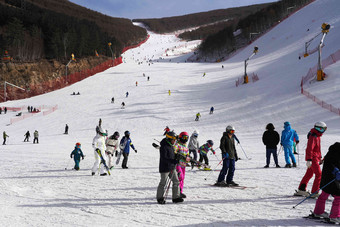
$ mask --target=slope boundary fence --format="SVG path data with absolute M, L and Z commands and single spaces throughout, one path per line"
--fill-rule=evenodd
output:
M 317 69 L 317 65 L 313 66 L 315 67 L 309 69 L 307 75 L 302 77 L 300 86 L 301 88 L 301 93 L 322 107 L 340 116 L 340 108 L 337 108 L 330 104 L 320 99 L 313 95 L 309 92 L 305 90 L 303 86 L 309 82 L 310 82 L 316 79 Z M 335 63 L 340 60 L 340 49 L 322 61 L 322 64 L 324 68 L 330 65 Z

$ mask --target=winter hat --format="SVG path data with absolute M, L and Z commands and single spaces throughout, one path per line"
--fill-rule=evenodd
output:
M 273 124 L 272 123 L 268 123 L 266 127 L 267 130 L 274 130 L 275 128 Z

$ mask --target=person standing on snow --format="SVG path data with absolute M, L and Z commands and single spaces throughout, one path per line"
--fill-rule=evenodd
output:
M 203 160 L 203 158 L 206 166 L 204 169 L 205 170 L 211 170 L 209 166 L 209 160 L 207 154 L 210 151 L 210 149 L 215 156 L 215 151 L 213 149 L 213 144 L 214 144 L 212 140 L 208 140 L 206 144 L 202 145 L 199 149 L 198 152 L 200 156 L 199 162 L 202 163 Z M 199 168 L 201 167 L 200 165 Z
M 3 131 L 3 144 L 1 145 L 6 145 L 6 138 L 9 137 L 6 133 L 7 132 Z
M 214 110 L 214 109 L 213 105 L 210 109 L 210 110 L 209 114 L 213 114 Z
M 199 147 L 199 143 L 197 138 L 199 134 L 198 131 L 194 130 L 194 131 L 191 136 L 189 142 L 188 146 L 189 150 L 189 154 L 193 153 L 194 157 L 193 158 L 196 162 L 197 160 L 197 155 Z
M 321 143 L 321 137 L 327 129 L 327 125 L 323 122 L 316 122 L 314 126 L 310 131 L 307 136 L 308 140 L 307 145 L 305 159 L 307 161 L 306 166 L 307 164 L 307 170 L 305 174 L 300 183 L 298 190 L 295 194 L 296 195 L 309 196 L 309 194 L 306 190 L 308 183 L 315 173 L 315 177 L 312 188 L 311 193 L 314 193 L 318 191 L 320 187 L 321 176 L 322 174 L 320 166 L 322 164 Z M 312 196 L 317 198 L 318 193 Z
M 157 188 L 157 193 L 156 197 L 159 204 L 165 204 L 165 198 L 164 196 L 168 193 L 164 191 L 167 190 L 166 185 L 168 183 L 170 184 L 172 181 L 172 201 L 175 203 L 184 202 L 183 198 L 181 198 L 180 193 L 179 181 L 177 172 L 176 167 L 177 162 L 176 156 L 174 152 L 174 144 L 176 143 L 177 135 L 172 131 L 171 131 L 164 136 L 166 136 L 160 143 L 160 153 L 159 170 L 161 177 L 159 184 Z
M 34 138 L 33 143 L 36 144 L 34 143 L 39 143 L 39 134 L 37 130 L 35 130 L 34 133 Z
M 265 164 L 264 168 L 269 168 L 271 154 L 273 154 L 274 161 L 276 166 L 276 168 L 280 168 L 279 164 L 278 163 L 277 150 L 277 146 L 280 141 L 280 137 L 278 132 L 274 130 L 275 128 L 273 124 L 271 123 L 270 123 L 266 125 L 266 130 L 263 134 L 262 139 L 263 143 L 266 147 L 266 166 Z
M 64 134 L 68 134 L 68 131 L 69 127 L 67 123 L 65 126 L 65 130 Z
M 235 163 L 238 159 L 238 156 L 236 151 L 234 138 L 233 135 L 235 131 L 234 127 L 230 125 L 229 124 L 226 128 L 226 132 L 224 132 L 220 142 L 220 148 L 222 152 L 223 166 L 220 172 L 216 185 L 219 186 L 238 186 L 238 184 L 233 181 L 234 174 L 235 168 Z M 224 181 L 226 176 L 227 174 L 226 182 Z
M 185 169 L 187 164 L 190 160 L 189 153 L 189 151 L 186 145 L 187 142 L 189 138 L 189 134 L 186 132 L 181 132 L 178 137 L 178 141 L 177 142 L 174 146 L 174 152 L 178 157 L 178 164 L 176 165 L 176 169 L 178 174 L 178 178 L 180 183 L 179 185 L 180 189 L 180 197 L 182 198 L 186 198 L 186 196 L 187 195 L 183 194 L 184 181 L 185 177 Z
M 137 154 L 137 151 L 132 143 L 131 139 L 130 138 L 130 133 L 129 131 L 125 131 L 123 136 L 120 142 L 120 145 L 119 145 L 122 152 L 124 158 L 122 164 L 122 168 L 124 169 L 128 169 L 127 165 L 128 159 L 130 148 L 131 147 Z
M 329 150 L 324 159 L 324 164 L 323 166 L 320 187 L 323 187 L 321 195 L 318 198 L 315 205 L 314 211 L 312 214 L 313 217 L 320 218 L 329 218 L 329 222 L 336 224 L 340 224 L 340 164 L 340 143 L 336 141 L 336 143 L 330 146 Z M 328 217 L 328 213 L 324 212 L 326 200 L 328 199 L 329 195 L 332 195 L 334 198 L 332 205 L 331 211 Z M 327 185 L 327 184 L 333 180 L 335 177 L 335 181 Z M 326 185 L 328 186 L 324 187 Z
M 119 143 L 118 139 L 120 135 L 119 136 L 119 132 L 116 131 L 116 132 L 106 140 L 106 154 L 108 158 L 108 166 L 111 170 L 113 167 L 112 161 L 113 159 L 113 155 L 116 154 L 115 156 L 117 156 L 118 151 Z
M 24 142 L 29 142 L 30 133 L 31 132 L 27 131 L 24 136 L 25 136 Z
M 80 160 L 81 157 L 83 161 L 84 160 L 84 156 L 82 151 L 81 149 L 81 145 L 78 141 L 78 143 L 76 143 L 74 150 L 71 152 L 70 157 L 73 158 L 74 158 L 75 165 L 74 168 L 75 170 L 79 170 L 79 166 Z
M 100 127 L 98 132 L 94 138 L 92 144 L 92 145 L 94 149 L 94 154 L 95 160 L 94 164 L 92 168 L 92 176 L 95 175 L 95 174 L 100 167 L 100 176 L 104 176 L 107 175 L 106 169 L 104 163 L 102 162 L 104 161 L 106 165 L 106 157 L 104 154 L 104 153 L 106 149 L 105 142 L 107 134 L 106 134 L 105 130 L 104 130 Z M 100 152 L 103 159 L 102 161 L 101 156 L 97 153 Z
M 290 122 L 286 121 L 288 122 L 284 122 L 284 130 L 282 131 L 281 138 L 281 145 L 283 146 L 285 158 L 286 163 L 285 168 L 291 168 L 292 166 L 290 160 L 291 158 L 293 165 L 293 167 L 297 167 L 296 162 L 296 160 L 292 150 L 294 138 L 295 138 L 297 144 L 299 143 L 299 139 L 298 135 L 295 130 L 291 128 L 291 126 Z
M 199 119 L 201 116 L 202 115 L 198 112 L 196 115 L 195 121 L 199 121 Z

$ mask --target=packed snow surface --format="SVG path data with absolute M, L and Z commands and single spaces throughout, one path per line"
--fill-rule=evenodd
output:
M 321 24 L 325 22 L 332 26 L 325 39 L 325 45 L 322 50 L 322 58 L 326 57 L 340 49 L 340 5 L 338 0 L 317 0 L 283 21 L 260 38 L 227 61 L 218 63 L 190 63 L 185 60 L 193 54 L 164 56 L 165 51 L 174 47 L 192 47 L 172 35 L 158 35 L 150 32 L 150 39 L 140 47 L 128 51 L 123 55 L 124 63 L 60 90 L 27 99 L 7 102 L 1 105 L 10 107 L 58 105 L 58 110 L 45 116 L 41 113 L 12 124 L 8 123 L 18 113 L 10 111 L 0 116 L 1 129 L 9 135 L 6 145 L 1 146 L 0 155 L 0 220 L 1 226 L 223 226 L 309 226 L 322 224 L 301 218 L 314 208 L 315 200 L 311 199 L 292 209 L 302 198 L 292 196 L 306 170 L 304 155 L 307 133 L 317 121 L 325 121 L 329 128 L 322 137 L 322 152 L 324 156 L 330 145 L 339 140 L 340 130 L 339 116 L 324 109 L 300 93 L 300 80 L 317 62 L 317 53 L 299 61 L 298 56 L 304 49 L 304 43 L 321 31 Z M 182 204 L 173 204 L 169 195 L 165 206 L 156 203 L 156 189 L 160 179 L 158 170 L 159 152 L 150 145 L 163 137 L 163 130 L 167 125 L 177 133 L 187 131 L 190 135 L 195 129 L 199 131 L 199 143 L 203 144 L 209 139 L 214 140 L 217 156 L 209 155 L 210 164 L 215 171 L 208 172 L 187 168 L 183 192 L 188 196 Z M 111 172 L 111 176 L 91 176 L 91 168 L 94 162 L 92 140 L 95 135 L 95 128 L 100 118 L 111 136 L 117 130 L 122 136 L 125 130 L 131 131 L 131 140 L 139 153 L 131 152 L 128 163 L 129 169 L 122 169 L 119 164 Z M 261 139 L 267 123 L 272 122 L 281 135 L 284 121 L 289 121 L 300 136 L 298 168 L 274 168 L 272 159 L 270 168 L 265 169 L 265 148 Z M 228 124 L 234 125 L 241 144 L 236 146 L 240 159 L 236 164 L 234 181 L 249 188 L 245 190 L 213 187 L 221 167 L 219 141 Z M 340 108 L 339 78 L 340 62 L 325 68 L 328 80 L 313 83 L 305 88 L 311 93 L 335 106 Z M 261 80 L 236 87 L 234 82 L 244 74 L 244 62 L 252 53 L 254 46 L 259 46 L 259 51 L 248 63 L 247 73 L 257 73 Z M 80 142 L 86 158 L 80 162 L 80 171 L 71 170 L 74 164 L 70 156 L 76 142 Z M 23 141 L 27 129 L 33 134 L 34 130 L 39 130 L 39 145 Z M 282 150 L 279 157 L 279 165 L 285 166 Z M 63 135 L 65 124 L 69 125 L 69 135 Z M 194 121 L 197 111 L 203 115 L 199 121 Z M 310 48 L 317 46 L 321 40 L 315 39 Z M 211 106 L 215 108 L 214 114 L 208 114 Z M 127 105 L 121 110 L 122 101 Z M 81 95 L 69 95 L 79 91 Z M 326 207 L 329 212 L 331 200 Z M 116 102 L 111 103 L 112 96 Z

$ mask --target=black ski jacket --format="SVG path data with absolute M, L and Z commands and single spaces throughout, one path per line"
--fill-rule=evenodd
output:
M 160 153 L 159 172 L 162 173 L 170 172 L 174 169 L 177 162 L 175 153 L 174 152 L 174 147 L 168 142 L 166 138 L 164 138 L 160 143 Z
M 336 143 L 330 146 L 329 150 L 324 159 L 324 162 L 322 172 L 322 176 L 320 186 L 320 189 L 335 178 L 335 174 L 334 176 L 332 172 L 336 166 L 339 170 L 340 168 L 340 143 L 336 142 Z M 333 195 L 340 196 L 340 182 L 336 180 L 330 184 L 323 189 L 326 193 Z
M 278 132 L 274 130 L 268 130 L 264 132 L 262 138 L 263 144 L 267 146 L 265 147 L 268 149 L 276 149 L 278 144 L 280 141 L 280 137 Z
M 224 155 L 225 156 L 226 153 L 228 153 L 228 159 L 235 159 L 237 162 L 238 158 L 235 146 L 234 137 L 229 138 L 227 132 L 224 132 L 222 138 L 221 136 L 220 144 L 220 148 L 222 152 L 222 159 Z

